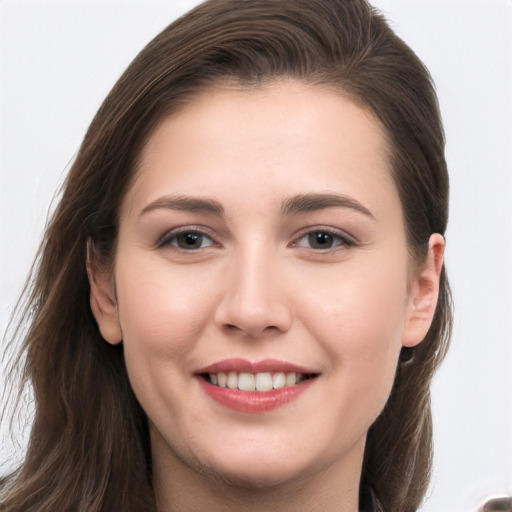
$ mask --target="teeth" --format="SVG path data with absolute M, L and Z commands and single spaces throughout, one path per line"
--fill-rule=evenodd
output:
M 238 387 L 238 375 L 234 372 L 230 372 L 232 373 L 229 373 L 227 381 L 227 387 L 231 389 L 237 389 Z
M 245 373 L 240 373 L 238 377 L 238 389 L 242 390 L 243 391 L 253 391 L 256 389 L 255 384 L 255 377 L 253 374 Z
M 255 374 L 230 372 L 229 374 L 222 372 L 215 374 L 209 374 L 208 376 L 211 383 L 220 387 L 234 389 L 238 389 L 244 391 L 259 391 L 263 392 L 281 388 L 293 386 L 305 380 L 307 376 L 293 372 L 286 373 L 282 372 L 271 373 L 265 372 Z
M 256 374 L 255 382 L 256 390 L 259 391 L 271 391 L 273 388 L 273 382 L 272 375 L 269 373 L 260 373 Z
M 284 387 L 286 383 L 286 377 L 284 373 L 280 372 L 281 373 L 276 373 L 273 377 L 273 388 L 275 389 L 279 389 Z
M 286 373 L 285 386 L 292 386 L 296 384 L 297 382 L 297 377 L 295 373 L 288 373 L 287 375 Z
M 228 378 L 226 373 L 220 373 L 216 374 L 211 374 L 210 377 L 211 383 L 217 385 L 220 387 L 226 388 L 227 384 Z M 215 383 L 214 380 L 218 380 Z

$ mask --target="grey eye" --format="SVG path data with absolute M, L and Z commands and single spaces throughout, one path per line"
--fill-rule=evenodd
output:
M 350 246 L 355 245 L 355 242 L 343 235 L 324 230 L 317 230 L 304 234 L 299 240 L 296 246 L 318 250 L 326 250 L 341 246 Z

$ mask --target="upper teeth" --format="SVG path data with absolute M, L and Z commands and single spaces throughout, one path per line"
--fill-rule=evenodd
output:
M 292 386 L 304 380 L 305 376 L 294 372 L 285 373 L 281 372 L 272 373 L 266 372 L 253 374 L 249 373 L 239 373 L 233 372 L 227 373 L 222 372 L 208 375 L 211 383 L 220 387 L 234 389 L 238 389 L 244 391 L 270 391 L 273 389 L 279 389 L 288 386 Z

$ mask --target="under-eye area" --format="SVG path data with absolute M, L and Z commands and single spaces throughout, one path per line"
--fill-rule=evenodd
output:
M 281 388 L 294 386 L 317 377 L 319 374 L 305 374 L 293 372 L 270 372 L 252 373 L 240 372 L 242 373 L 231 372 L 227 373 L 223 372 L 217 373 L 204 373 L 199 375 L 207 382 L 221 388 L 237 389 L 243 391 L 253 391 L 266 392 Z

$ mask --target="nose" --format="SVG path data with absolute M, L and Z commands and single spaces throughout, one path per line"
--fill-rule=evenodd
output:
M 285 332 L 290 328 L 292 321 L 292 316 L 282 276 L 279 275 L 277 265 L 274 259 L 265 255 L 258 251 L 253 251 L 252 254 L 241 255 L 231 268 L 229 268 L 223 295 L 215 313 L 215 322 L 221 328 L 240 333 L 250 338 L 256 338 L 268 332 Z

